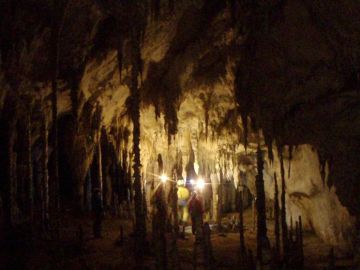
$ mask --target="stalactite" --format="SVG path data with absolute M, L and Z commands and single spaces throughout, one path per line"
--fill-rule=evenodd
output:
M 111 176 L 109 175 L 111 163 L 112 163 L 111 158 L 112 157 L 111 146 L 105 127 L 102 127 L 101 130 L 100 135 L 102 159 L 103 190 L 103 199 L 104 207 L 105 209 L 109 209 L 111 205 L 112 197 L 112 191 Z
M 274 183 L 275 187 L 274 200 L 274 219 L 275 243 L 275 258 L 277 261 L 280 256 L 280 232 L 279 215 L 280 213 L 278 195 L 278 190 L 277 177 L 275 172 L 274 175 Z
M 71 72 L 68 79 L 70 88 L 71 108 L 75 127 L 77 128 L 79 120 L 79 115 L 81 99 L 81 91 L 80 86 L 83 75 L 87 64 L 89 59 L 85 58 L 78 68 Z
M 293 146 L 291 145 L 290 144 L 288 148 L 289 154 L 289 159 L 288 174 L 288 178 L 290 179 L 291 168 L 291 164 L 293 151 Z
M 74 122 L 76 123 L 78 119 L 79 100 L 79 93 L 80 91 L 79 86 L 81 78 L 79 78 L 75 75 L 74 74 L 74 78 L 71 79 L 70 85 L 70 91 L 71 105 Z
M 285 190 L 286 189 L 285 182 L 285 175 L 284 168 L 283 155 L 282 148 L 279 147 L 278 152 L 280 156 L 281 176 L 282 183 L 281 204 L 281 221 L 282 233 L 283 253 L 283 259 L 285 263 L 285 265 L 288 259 L 288 232 L 286 220 L 286 211 Z
M 143 208 L 141 183 L 140 136 L 140 102 L 141 104 L 138 80 L 142 72 L 142 63 L 140 50 L 142 30 L 140 24 L 135 24 L 131 30 L 131 45 L 132 49 L 131 54 L 131 63 L 132 63 L 130 88 L 131 98 L 131 106 L 129 109 L 131 114 L 131 118 L 133 126 L 133 152 L 134 156 L 133 165 L 134 176 L 135 204 L 135 221 L 136 247 L 135 253 L 138 270 L 143 268 L 144 252 L 146 225 Z M 141 19 L 137 5 L 135 2 L 132 6 L 134 13 L 138 16 L 133 19 Z
M 204 110 L 205 126 L 205 134 L 206 140 L 208 137 L 209 119 L 209 113 L 212 102 L 213 97 L 214 93 L 211 91 L 207 93 L 205 94 L 207 95 L 202 94 L 199 96 L 202 101 L 202 106 Z
M 161 0 L 151 0 L 151 13 L 152 17 L 156 22 L 159 19 L 160 15 Z
M 267 239 L 266 216 L 265 199 L 264 181 L 263 178 L 263 172 L 264 164 L 263 159 L 262 152 L 258 144 L 257 155 L 257 169 L 258 173 L 256 177 L 256 193 L 257 201 L 256 199 L 257 217 L 257 259 L 261 263 L 262 261 L 264 245 L 266 243 Z
M 51 137 L 52 141 L 51 143 L 53 150 L 53 160 L 51 168 L 51 174 L 52 178 L 49 188 L 50 196 L 51 220 L 53 228 L 55 231 L 55 237 L 59 237 L 59 224 L 60 219 L 59 214 L 60 203 L 59 198 L 59 176 L 58 165 L 59 161 L 58 154 L 58 127 L 57 118 L 58 110 L 57 105 L 58 97 L 57 99 L 58 85 L 59 61 L 59 48 L 60 34 L 68 1 L 55 0 L 54 1 L 50 42 L 50 53 L 49 58 L 51 62 L 52 71 L 51 74 L 51 98 L 52 120 L 52 128 L 53 134 Z
M 267 145 L 268 151 L 268 157 L 271 163 L 272 163 L 274 158 L 273 154 L 272 145 L 272 141 L 271 137 L 267 135 L 266 137 L 265 135 L 265 144 Z
M 320 167 L 320 172 L 321 178 L 323 182 L 323 183 L 325 186 L 326 171 L 325 172 L 326 164 L 327 161 L 325 153 L 321 150 L 318 150 L 318 156 Z
M 332 156 L 329 156 L 327 162 L 329 173 L 327 181 L 327 185 L 329 189 L 333 186 L 334 182 L 334 177 L 332 173 L 330 172 L 333 172 L 333 167 L 334 161 Z
M 231 19 L 232 25 L 234 26 L 236 22 L 236 16 L 237 18 L 236 14 L 237 16 L 236 11 L 236 5 L 237 1 L 235 0 L 229 0 L 230 7 Z
M 165 122 L 165 129 L 167 133 L 168 137 L 168 145 L 172 144 L 171 143 L 171 137 L 172 135 L 176 135 L 178 122 L 177 114 L 174 103 L 175 102 L 172 97 L 170 98 L 165 98 L 166 105 L 165 103 L 164 107 L 165 105 L 165 114 L 164 118 Z
M 236 99 L 238 103 L 244 131 L 244 141 L 245 149 L 247 149 L 248 123 L 247 117 L 250 117 L 252 126 L 254 130 L 260 128 L 259 121 L 261 114 L 259 108 L 262 107 L 259 103 L 259 99 L 253 95 L 253 82 L 254 78 L 249 69 L 253 64 L 256 57 L 258 40 L 260 40 L 263 36 L 268 34 L 269 30 L 269 15 L 270 11 L 268 5 L 258 3 L 258 1 L 243 1 L 229 0 L 232 12 L 234 18 L 237 12 L 236 8 L 238 3 L 243 16 L 242 20 L 241 29 L 238 33 L 246 37 L 241 47 L 241 51 L 242 59 L 236 63 L 235 79 L 234 84 Z
M 120 83 L 122 83 L 122 77 L 123 59 L 123 47 L 124 41 L 122 37 L 120 35 L 118 38 L 117 51 L 117 55 L 118 67 L 119 73 Z
M 209 111 L 207 111 L 209 110 L 205 111 L 205 137 L 207 141 L 208 135 L 209 119 Z
M 175 1 L 173 0 L 168 0 L 168 4 L 170 12 L 173 13 L 175 8 Z
M 159 174 L 161 175 L 163 172 L 163 166 L 162 155 L 160 154 L 158 154 L 157 163 L 158 161 Z
M 248 124 L 247 115 L 243 113 L 241 115 L 242 123 L 244 131 L 244 143 L 245 151 L 247 151 L 248 141 Z

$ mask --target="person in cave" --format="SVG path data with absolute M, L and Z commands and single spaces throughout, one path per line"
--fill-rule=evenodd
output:
M 93 229 L 93 233 L 95 238 L 100 238 L 103 236 L 101 235 L 103 216 L 104 216 L 102 199 L 101 192 L 101 190 L 97 188 L 95 190 L 94 188 L 92 199 L 92 207 L 94 215 Z
M 204 213 L 202 201 L 200 196 L 195 190 L 192 197 L 189 201 L 189 205 L 188 206 L 191 218 L 192 224 L 192 234 L 196 236 L 196 240 L 200 240 L 201 235 L 201 231 L 203 224 L 203 211 Z

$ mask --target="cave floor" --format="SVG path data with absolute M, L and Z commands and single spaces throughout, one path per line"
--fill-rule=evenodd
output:
M 134 244 L 133 237 L 130 236 L 132 226 L 130 221 L 121 221 L 117 218 L 106 218 L 103 225 L 103 237 L 95 240 L 92 236 L 92 221 L 90 216 L 79 218 L 62 218 L 61 243 L 56 245 L 50 241 L 37 241 L 36 245 L 22 254 L 16 252 L 11 255 L 23 266 L 16 269 L 61 269 L 65 270 L 80 269 L 104 269 L 109 270 L 114 269 L 131 269 L 134 265 L 133 256 Z M 220 234 L 213 232 L 211 237 L 216 265 L 216 269 L 235 269 L 239 238 L 239 233 L 229 233 Z M 325 244 L 315 235 L 309 232 L 304 232 L 305 269 L 323 269 L 327 264 L 329 251 L 330 247 Z M 192 262 L 194 238 L 191 234 L 186 234 L 186 239 L 179 239 L 178 244 L 181 269 L 193 269 Z M 245 229 L 245 234 L 247 247 L 251 248 L 254 253 L 256 242 L 256 233 L 249 229 Z M 351 263 L 350 259 L 338 258 L 336 264 L 342 269 L 350 269 Z M 79 250 L 78 244 L 79 224 L 82 224 L 84 235 L 84 242 L 83 247 Z M 145 262 L 148 269 L 156 269 L 154 256 L 145 256 Z M 124 243 L 120 246 L 115 244 L 119 236 L 120 224 L 124 226 Z M 245 227 L 250 229 L 251 223 L 251 211 L 245 212 Z M 273 223 L 268 220 L 268 231 L 270 236 L 270 240 L 273 241 Z M 198 269 L 203 269 L 200 263 Z

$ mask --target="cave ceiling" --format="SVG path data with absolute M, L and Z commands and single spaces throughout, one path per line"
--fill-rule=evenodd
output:
M 12 106 L 10 101 L 30 99 L 38 111 L 45 110 L 50 115 L 51 60 L 48 56 L 51 42 L 51 27 L 55 20 L 59 25 L 58 118 L 73 114 L 78 125 L 68 127 L 78 137 L 73 142 L 79 142 L 84 135 L 96 138 L 94 130 L 104 127 L 115 142 L 126 129 L 131 130 L 131 120 L 128 114 L 132 65 L 131 56 L 134 52 L 130 39 L 134 28 L 140 29 L 141 74 L 139 78 L 141 101 L 141 138 L 142 162 L 148 164 L 153 157 L 153 152 L 164 153 L 182 149 L 185 158 L 189 158 L 191 150 L 200 153 L 199 160 L 206 156 L 210 165 L 221 150 L 243 154 L 246 148 L 254 150 L 258 141 L 269 149 L 275 146 L 309 144 L 317 149 L 322 160 L 328 161 L 334 170 L 330 182 L 345 181 L 353 185 L 360 174 L 355 168 L 359 159 L 355 150 L 359 149 L 360 121 L 359 88 L 360 21 L 354 19 L 360 17 L 360 4 L 356 1 L 296 0 L 280 1 L 192 1 L 188 0 L 174 1 L 175 7 L 170 9 L 168 1 L 160 1 L 159 7 L 145 1 L 84 0 L 68 1 L 54 9 L 54 5 L 61 2 L 41 0 L 15 1 L 2 0 L 1 35 L 0 107 L 4 113 Z M 83 151 L 86 155 L 91 144 L 88 139 Z M 353 204 L 342 195 L 344 205 Z M 345 194 L 345 190 L 338 186 L 338 194 Z

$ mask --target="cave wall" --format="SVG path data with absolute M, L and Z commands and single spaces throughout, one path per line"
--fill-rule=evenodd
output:
M 304 222 L 304 228 L 312 230 L 323 240 L 331 245 L 344 252 L 351 250 L 353 245 L 353 238 L 355 227 L 355 217 L 350 214 L 348 209 L 342 205 L 336 193 L 336 187 L 327 185 L 329 174 L 328 167 L 326 171 L 325 179 L 323 179 L 320 173 L 320 163 L 316 149 L 309 145 L 300 145 L 294 149 L 290 161 L 289 156 L 285 156 L 286 186 L 287 218 L 287 223 L 291 224 L 291 219 L 295 221 L 301 215 Z M 276 157 L 273 164 L 268 163 L 265 181 L 266 186 L 265 191 L 269 198 L 274 198 L 274 187 L 273 172 L 275 172 L 280 180 L 280 161 Z

